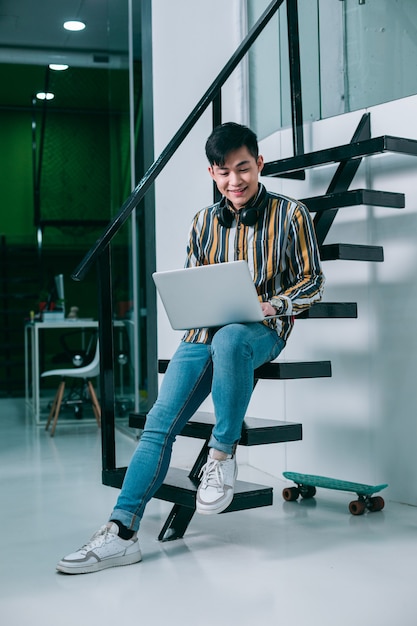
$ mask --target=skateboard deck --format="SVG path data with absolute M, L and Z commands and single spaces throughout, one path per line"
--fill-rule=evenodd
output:
M 357 493 L 358 499 L 353 501 L 349 504 L 349 511 L 354 515 L 362 515 L 367 509 L 371 512 L 379 511 L 384 508 L 385 502 L 381 496 L 374 497 L 374 495 L 387 487 L 387 484 L 372 485 L 336 479 L 328 477 L 292 472 L 283 472 L 284 477 L 294 482 L 298 486 L 294 487 L 284 488 L 283 492 L 283 498 L 288 501 L 295 501 L 300 495 L 304 498 L 312 498 L 316 493 L 316 487 Z

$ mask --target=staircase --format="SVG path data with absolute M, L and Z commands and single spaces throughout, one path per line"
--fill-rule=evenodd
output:
M 318 197 L 306 197 L 303 202 L 314 215 L 314 224 L 322 260 L 326 262 L 339 259 L 382 263 L 384 257 L 382 247 L 358 245 L 354 242 L 326 244 L 325 240 L 339 210 L 361 204 L 400 209 L 404 207 L 404 195 L 384 191 L 350 188 L 362 159 L 387 152 L 417 156 L 417 141 L 388 135 L 371 138 L 370 114 L 364 114 L 349 143 L 308 153 L 304 149 L 300 61 L 297 1 L 286 2 L 287 16 L 292 128 L 294 156 L 264 164 L 262 176 L 282 177 L 304 180 L 306 169 L 337 163 L 337 168 L 324 194 Z M 109 348 L 102 351 L 101 387 L 103 412 L 102 448 L 103 484 L 121 487 L 126 468 L 116 468 L 114 428 L 114 389 L 110 382 L 112 373 L 112 319 L 109 313 L 112 294 L 110 245 L 119 230 L 142 200 L 158 176 L 208 107 L 212 107 L 213 127 L 222 122 L 222 88 L 285 0 L 272 0 L 172 138 L 146 172 L 101 236 L 72 273 L 74 280 L 81 281 L 96 263 L 99 291 L 99 314 L 101 343 Z M 191 472 L 186 475 L 179 470 L 172 469 L 155 497 L 175 503 L 174 507 L 160 534 L 160 540 L 182 537 L 194 513 L 197 470 L 205 459 L 208 438 L 212 427 L 212 418 L 198 412 L 181 433 L 188 437 L 196 437 L 206 440 Z M 262 445 L 268 443 L 290 442 L 301 438 L 301 424 L 283 424 L 270 417 L 256 422 L 247 417 L 242 432 L 241 445 Z M 307 363 L 288 363 L 280 362 L 268 364 L 256 371 L 254 383 L 261 379 L 285 380 L 292 378 L 318 378 L 332 375 L 329 361 Z M 261 486 L 249 487 L 239 485 L 236 495 L 228 511 L 271 504 L 272 498 L 270 488 Z M 332 303 L 322 302 L 301 315 L 300 318 L 357 318 L 357 303 Z M 142 429 L 147 415 L 131 414 L 130 426 Z M 154 354 L 149 352 L 149 371 L 153 371 Z M 158 371 L 164 371 L 166 363 L 160 362 Z
M 197 412 L 181 432 L 181 436 L 202 439 L 204 443 L 191 471 L 174 468 L 170 469 L 163 484 L 154 497 L 175 503 L 158 537 L 162 542 L 183 537 L 195 511 L 195 497 L 199 481 L 198 477 L 201 469 L 207 459 L 208 443 L 214 423 L 214 417 L 211 413 Z M 241 439 L 238 445 L 249 446 L 302 440 L 302 424 L 272 420 L 246 417 L 243 425 Z M 255 371 L 254 385 L 262 379 L 284 380 L 298 378 L 318 378 L 331 376 L 331 366 L 329 361 L 321 362 L 295 362 L 291 363 L 279 362 L 265 364 Z M 245 482 L 237 480 L 235 494 L 232 504 L 223 512 L 229 512 L 272 505 L 272 487 Z M 120 488 L 127 468 L 118 468 L 114 470 L 103 470 L 102 479 L 103 484 Z M 129 417 L 129 426 L 142 429 L 146 421 L 146 414 L 133 414 Z M 160 360 L 159 365 L 159 372 L 164 373 L 168 365 L 168 360 Z
M 350 143 L 341 146 L 330 148 L 266 163 L 261 175 L 274 177 L 287 176 L 293 174 L 304 174 L 306 169 L 334 163 L 339 163 L 326 191 L 322 196 L 304 198 L 303 200 L 310 212 L 315 213 L 314 223 L 322 260 L 326 261 L 339 259 L 378 262 L 383 261 L 383 249 L 378 246 L 367 246 L 341 243 L 328 245 L 323 244 L 339 209 L 361 204 L 398 209 L 405 208 L 405 194 L 363 189 L 351 190 L 349 188 L 364 157 L 389 152 L 417 156 L 417 140 L 389 136 L 371 137 L 371 122 L 370 113 L 366 113 L 362 117 L 353 135 Z
M 373 262 L 383 262 L 383 247 L 348 243 L 324 244 L 325 240 L 339 209 L 360 205 L 385 207 L 399 210 L 405 206 L 405 194 L 367 189 L 349 189 L 363 158 L 385 152 L 393 152 L 417 156 L 417 141 L 398 137 L 386 136 L 371 138 L 370 114 L 364 114 L 349 144 L 283 159 L 265 164 L 262 176 L 286 177 L 294 175 L 298 178 L 304 178 L 306 169 L 337 162 L 338 166 L 324 195 L 301 199 L 311 213 L 315 214 L 314 223 L 322 260 L 327 261 L 340 259 Z M 198 475 L 207 457 L 208 442 L 214 422 L 213 414 L 197 412 L 181 433 L 182 436 L 203 439 L 204 444 L 190 472 L 174 468 L 170 469 L 164 483 L 155 495 L 156 498 L 175 503 L 158 537 L 162 541 L 177 539 L 183 536 L 195 512 L 195 497 L 198 486 Z M 302 439 L 302 424 L 283 422 L 268 418 L 264 419 L 245 417 L 240 445 L 247 446 L 296 441 Z M 331 377 L 331 365 L 329 361 L 317 362 L 279 362 L 264 364 L 255 371 L 254 386 L 260 379 L 279 380 Z M 225 513 L 272 504 L 272 487 L 238 481 L 234 499 Z M 298 319 L 339 318 L 357 318 L 357 303 L 347 302 L 336 303 L 320 302 L 300 315 Z M 103 470 L 103 484 L 120 488 L 126 468 Z M 146 421 L 146 414 L 132 414 L 129 419 L 129 425 L 134 428 L 142 429 Z M 169 362 L 159 361 L 159 372 L 164 373 Z

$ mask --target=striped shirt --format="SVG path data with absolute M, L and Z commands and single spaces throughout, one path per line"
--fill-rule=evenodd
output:
M 187 249 L 186 267 L 242 260 L 247 261 L 260 301 L 269 301 L 278 296 L 284 301 L 284 316 L 263 322 L 273 327 L 284 341 L 288 339 L 294 323 L 294 316 L 321 299 L 324 281 L 313 224 L 307 208 L 299 202 L 284 196 L 268 192 L 266 206 L 257 222 L 254 226 L 247 226 L 240 222 L 238 213 L 231 226 L 227 228 L 221 225 L 217 216 L 219 204 L 214 204 L 198 212 L 192 222 Z M 188 330 L 182 339 L 187 342 L 198 343 L 210 343 L 214 330 L 205 328 Z

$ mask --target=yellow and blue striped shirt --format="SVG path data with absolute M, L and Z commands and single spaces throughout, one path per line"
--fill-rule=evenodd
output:
M 276 329 L 282 339 L 287 340 L 294 323 L 293 317 L 321 299 L 324 281 L 313 224 L 307 208 L 299 202 L 284 196 L 268 192 L 266 205 L 255 226 L 247 226 L 240 222 L 238 214 L 231 227 L 227 228 L 221 225 L 217 216 L 218 203 L 203 209 L 196 214 L 192 222 L 187 250 L 186 267 L 242 260 L 247 261 L 260 301 L 272 300 L 278 296 L 284 301 L 284 312 L 282 317 L 264 322 Z M 184 334 L 183 341 L 198 343 L 208 343 L 211 339 L 214 329 L 193 329 Z

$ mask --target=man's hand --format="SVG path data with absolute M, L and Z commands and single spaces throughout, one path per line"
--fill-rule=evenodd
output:
M 273 316 L 277 314 L 276 309 L 268 302 L 261 302 L 261 306 L 264 316 Z

